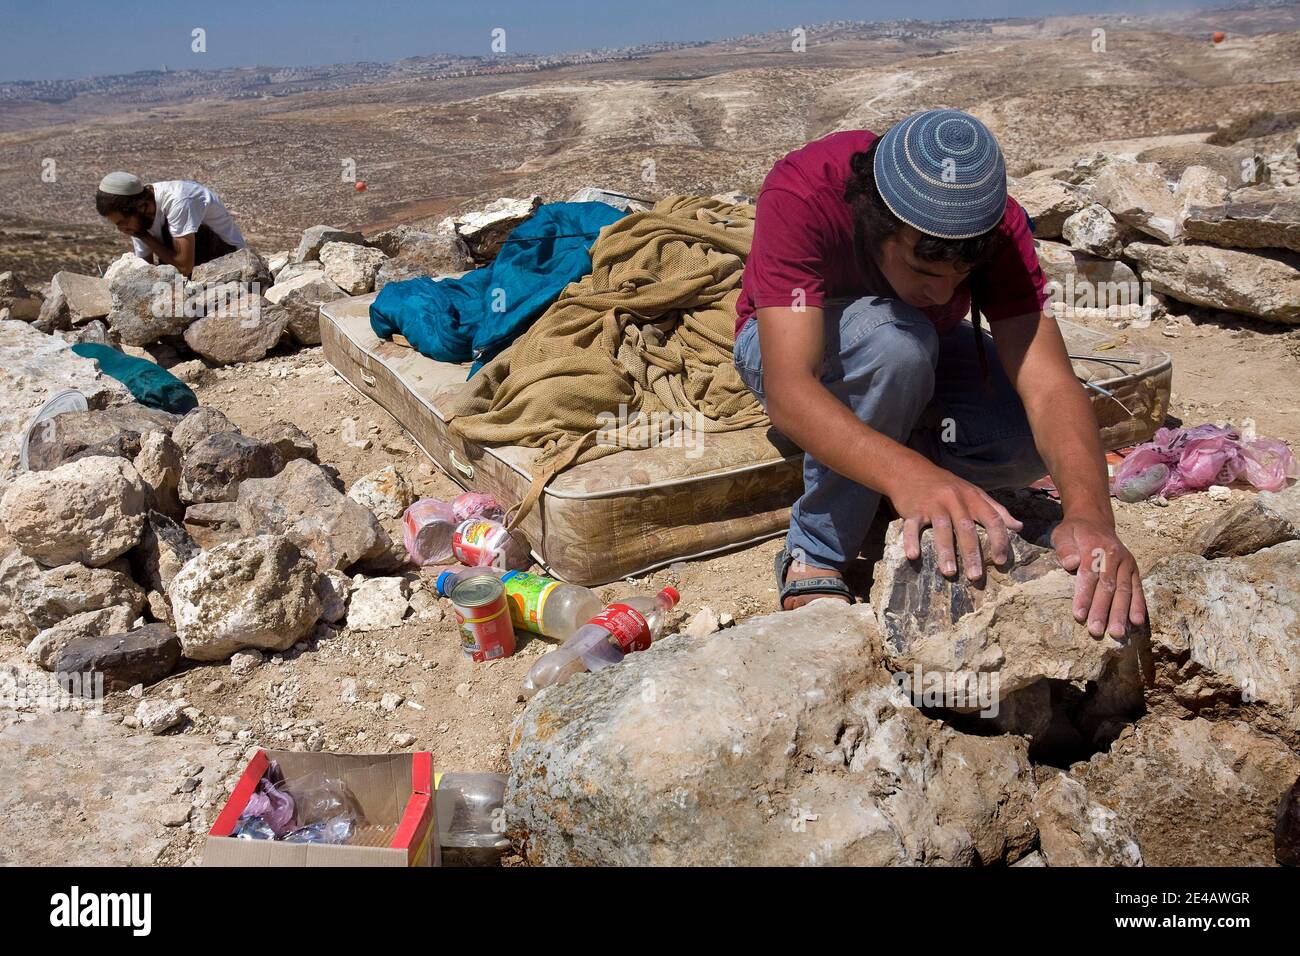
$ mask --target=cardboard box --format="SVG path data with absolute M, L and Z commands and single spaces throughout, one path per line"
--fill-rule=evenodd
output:
M 429 752 L 357 755 L 260 750 L 250 762 L 208 834 L 203 855 L 204 866 L 438 866 L 441 862 L 437 833 L 432 758 Z M 359 803 L 367 822 L 348 845 L 297 844 L 268 840 L 238 839 L 230 836 L 258 783 L 272 760 L 277 761 L 287 781 L 315 772 L 343 779 Z

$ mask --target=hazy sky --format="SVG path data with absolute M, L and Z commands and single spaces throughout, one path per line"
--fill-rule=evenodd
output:
M 388 61 L 406 56 L 440 53 L 489 54 L 492 29 L 504 28 L 509 52 L 543 53 L 671 40 L 706 40 L 841 19 L 997 17 L 1099 12 L 1150 12 L 1216 5 L 1196 0 L 967 0 L 857 0 L 480 0 L 208 0 L 200 3 L 181 0 L 0 0 L 0 80 L 69 78 L 167 67 L 216 69 L 229 66 L 326 64 L 358 60 Z M 207 53 L 191 52 L 191 33 L 198 26 L 206 31 Z

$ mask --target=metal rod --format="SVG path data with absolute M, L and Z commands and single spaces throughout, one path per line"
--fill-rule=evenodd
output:
M 1094 361 L 1104 363 L 1136 365 L 1142 364 L 1141 360 L 1114 358 L 1100 356 L 1068 354 L 1068 358 L 1073 360 Z

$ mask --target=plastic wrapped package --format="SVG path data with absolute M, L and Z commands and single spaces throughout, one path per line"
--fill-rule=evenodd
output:
M 460 495 L 453 500 L 452 506 L 458 522 L 476 518 L 483 518 L 491 520 L 500 520 L 504 514 L 504 510 L 493 496 L 485 493 L 467 492 Z
M 258 818 L 272 833 L 278 839 L 295 827 L 295 802 L 291 793 L 286 790 L 282 772 L 277 762 L 271 761 L 266 771 L 260 780 L 241 817 L 241 822 L 247 818 Z M 250 836 L 259 839 L 264 837 Z
M 272 839 L 292 843 L 344 844 L 349 842 L 358 829 L 366 824 L 364 815 L 354 796 L 343 780 L 315 772 L 286 781 L 277 762 L 272 761 L 251 796 L 232 836 L 243 839 Z
M 1116 470 L 1112 482 L 1112 492 L 1122 501 L 1137 502 L 1159 494 L 1170 498 L 1218 485 L 1228 485 L 1242 477 L 1259 490 L 1278 491 L 1298 473 L 1294 455 L 1284 442 L 1266 438 L 1243 439 L 1239 431 L 1230 427 L 1207 424 L 1191 428 L 1159 429 L 1151 442 L 1139 446 L 1125 458 Z
M 417 500 L 406 509 L 402 517 L 404 545 L 413 562 L 421 566 L 446 562 L 452 557 L 452 540 L 460 520 L 451 504 L 437 499 L 428 498 Z

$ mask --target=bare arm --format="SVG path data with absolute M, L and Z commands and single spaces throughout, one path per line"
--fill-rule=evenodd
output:
M 1061 494 L 1064 516 L 1052 539 L 1064 567 L 1078 573 L 1074 605 L 1076 619 L 1087 622 L 1094 637 L 1106 631 L 1116 637 L 1124 635 L 1126 620 L 1137 626 L 1145 620 L 1145 605 L 1135 559 L 1118 538 L 1110 502 L 1108 478 L 1099 430 L 1088 398 L 1074 374 L 1059 328 L 1051 315 L 1033 314 L 991 323 L 991 331 L 1004 367 L 1023 402 L 1037 446 Z
M 195 250 L 196 234 L 193 234 L 173 238 L 174 249 L 170 249 L 158 239 L 148 232 L 136 236 L 150 248 L 158 262 L 172 265 L 188 279 L 194 267 Z
M 828 391 L 819 378 L 824 349 L 824 314 L 822 309 L 765 308 L 757 311 L 768 412 L 776 428 L 820 462 L 840 474 L 887 496 L 905 522 L 905 551 L 912 560 L 920 556 L 920 532 L 927 524 L 934 527 L 941 571 L 952 576 L 957 570 L 956 555 L 959 551 L 969 578 L 978 579 L 984 571 L 975 525 L 986 527 L 992 560 L 1002 564 L 1009 557 L 1008 527 L 1018 530 L 1022 525 L 982 490 L 939 467 L 920 454 L 870 427 Z

